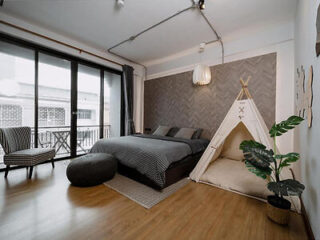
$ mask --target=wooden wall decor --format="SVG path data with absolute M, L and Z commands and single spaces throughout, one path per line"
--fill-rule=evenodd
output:
M 304 118 L 305 112 L 305 71 L 303 66 L 301 66 L 300 70 L 298 67 L 297 72 L 298 76 L 296 90 L 296 114 Z
M 313 66 L 310 66 L 309 73 L 308 83 L 307 92 L 307 111 L 308 125 L 309 129 L 312 125 L 313 115 L 312 109 L 313 101 Z
M 315 48 L 317 57 L 319 57 L 320 53 L 320 5 L 319 5 L 317 13 L 316 25 L 317 33 L 316 45 Z
M 307 87 L 305 81 L 306 77 L 304 68 L 305 67 L 301 66 L 302 67 L 297 69 L 297 74 L 298 76 L 296 84 L 296 114 L 300 116 L 300 117 L 307 118 L 309 129 L 312 125 L 313 115 L 312 111 L 313 97 L 313 68 L 314 67 L 310 66 L 308 76 L 308 78 Z

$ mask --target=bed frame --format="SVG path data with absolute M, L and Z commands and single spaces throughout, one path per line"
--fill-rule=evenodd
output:
M 140 173 L 136 170 L 132 168 L 126 166 L 118 162 L 118 171 L 120 174 L 151 187 L 157 190 L 161 190 L 171 185 L 188 176 L 189 174 L 197 164 L 203 153 L 204 152 L 201 152 L 196 154 L 188 156 L 179 161 L 172 163 L 169 167 L 165 172 L 165 185 L 162 187 L 160 186 L 152 180 Z

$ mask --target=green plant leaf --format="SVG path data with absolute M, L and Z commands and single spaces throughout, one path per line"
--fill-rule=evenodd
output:
M 298 158 L 298 160 L 300 156 L 299 153 L 291 152 L 292 153 L 288 153 L 283 155 L 279 154 L 274 157 L 277 159 L 281 159 L 294 158 Z
M 261 179 L 266 179 L 267 177 L 271 175 L 272 169 L 269 167 L 265 168 L 261 168 L 253 165 L 248 161 L 245 161 L 246 166 L 250 172 L 254 173 L 257 176 L 263 178 Z
M 261 144 L 251 140 L 249 141 L 244 141 L 240 144 L 240 148 L 243 152 L 245 160 L 249 162 L 252 165 L 256 167 L 263 168 L 267 168 L 271 165 L 269 164 L 275 161 L 273 155 L 274 154 L 272 150 L 267 150 L 265 146 Z
M 278 136 L 280 136 L 285 133 L 289 130 L 294 128 L 296 126 L 300 124 L 304 119 L 298 116 L 292 116 L 287 119 L 288 120 L 283 121 L 278 124 L 274 124 L 270 130 L 269 133 L 271 138 Z
M 240 150 L 244 150 L 244 148 L 252 148 L 267 149 L 265 148 L 267 147 L 262 144 L 253 140 L 247 140 L 243 141 L 240 145 Z
M 290 164 L 299 160 L 300 156 L 300 154 L 299 153 L 291 152 L 293 153 L 289 153 L 284 155 L 276 155 L 275 158 L 278 159 L 282 159 L 282 160 L 279 166 L 281 168 L 285 167 L 290 166 Z
M 284 180 L 277 182 L 269 182 L 267 186 L 269 190 L 275 193 L 276 195 L 281 196 L 300 196 L 305 188 L 305 186 L 299 182 L 293 179 L 286 179 L 288 180 Z

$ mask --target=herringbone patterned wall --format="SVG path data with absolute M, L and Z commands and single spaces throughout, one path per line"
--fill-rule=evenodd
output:
M 215 132 L 220 125 L 239 92 L 241 88 L 239 81 L 240 77 L 246 78 L 251 75 L 252 77 L 248 87 L 260 112 L 265 120 L 268 127 L 271 127 L 275 120 L 276 80 L 276 53 L 264 55 L 211 67 L 212 81 L 208 86 L 194 86 L 192 83 L 192 71 L 151 80 L 145 82 L 145 95 L 144 126 L 153 130 L 159 125 L 202 128 L 206 130 L 204 137 L 210 138 Z

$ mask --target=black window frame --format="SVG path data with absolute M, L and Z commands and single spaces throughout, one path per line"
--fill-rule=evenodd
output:
M 104 71 L 109 72 L 113 74 L 119 75 L 121 80 L 121 103 L 123 102 L 123 74 L 122 70 L 120 70 L 92 61 L 67 53 L 36 43 L 13 36 L 0 32 L 0 41 L 8 43 L 34 51 L 35 73 L 34 80 L 34 84 L 35 91 L 34 95 L 35 101 L 34 108 L 35 106 L 35 112 L 34 129 L 35 137 L 34 141 L 35 145 L 34 147 L 38 147 L 38 125 L 39 115 L 38 111 L 39 107 L 38 102 L 39 92 L 38 86 L 39 81 L 38 77 L 39 59 L 39 53 L 48 55 L 70 61 L 71 63 L 71 89 L 73 88 L 77 89 L 77 82 L 78 66 L 79 64 L 98 69 L 100 70 L 100 78 L 101 82 L 100 87 L 100 112 L 99 116 L 100 130 L 100 138 L 104 137 L 103 136 L 103 112 L 104 108 L 103 104 L 104 96 L 103 86 L 104 82 Z M 76 148 L 77 114 L 71 114 L 71 135 L 73 142 L 71 142 L 71 148 L 75 148 Z M 76 102 L 72 104 L 71 108 L 71 112 L 75 112 L 79 109 L 77 107 L 77 90 L 71 92 L 71 102 L 74 101 Z M 123 104 L 121 104 L 120 128 L 120 135 L 122 136 L 124 131 L 123 128 L 124 117 L 124 113 Z M 54 161 L 66 160 L 77 156 L 76 149 L 73 150 L 71 149 L 71 156 L 57 159 Z M 1 171 L 5 170 L 2 167 L 0 170 Z M 20 168 L 19 166 L 14 168 Z

